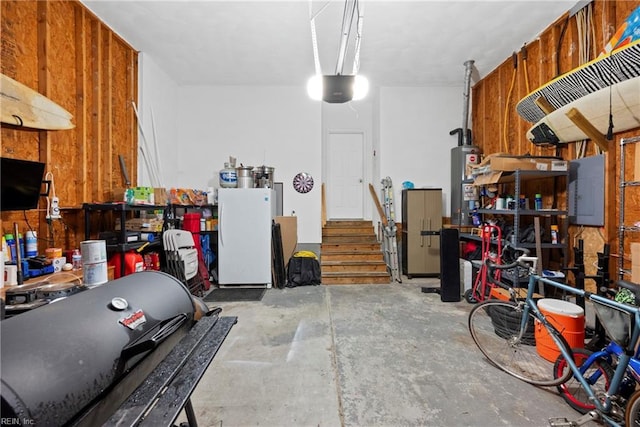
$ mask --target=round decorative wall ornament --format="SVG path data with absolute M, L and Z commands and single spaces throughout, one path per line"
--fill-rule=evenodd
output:
M 310 174 L 303 172 L 296 174 L 293 180 L 293 186 L 296 191 L 300 193 L 307 193 L 312 190 L 314 183 L 313 179 Z

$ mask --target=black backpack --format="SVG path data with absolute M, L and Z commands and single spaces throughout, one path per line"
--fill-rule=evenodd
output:
M 287 270 L 287 287 L 291 287 L 311 285 L 321 285 L 321 271 L 319 263 L 317 259 L 312 257 L 296 256 L 295 255 L 289 259 Z

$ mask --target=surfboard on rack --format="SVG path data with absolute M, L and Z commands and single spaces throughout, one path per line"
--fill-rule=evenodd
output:
M 3 74 L 0 74 L 0 122 L 16 126 L 36 129 L 49 130 L 62 130 L 71 129 L 76 126 L 71 121 L 73 117 L 67 110 L 43 95 L 23 84 Z
M 553 142 L 544 138 L 553 139 L 554 134 L 558 142 L 571 142 L 591 138 L 572 118 L 579 114 L 594 127 L 600 135 L 606 135 L 609 125 L 609 115 L 611 111 L 613 126 L 613 132 L 620 132 L 640 127 L 640 77 L 634 77 L 604 88 L 582 97 L 559 108 L 542 117 L 527 133 L 527 138 L 535 144 Z M 550 129 L 553 134 L 548 134 Z
M 553 109 L 557 110 L 584 97 L 609 87 L 640 76 L 640 39 L 633 42 L 600 57 L 554 79 L 529 94 L 517 104 L 516 109 L 519 115 L 524 119 L 532 123 L 537 123 L 542 120 L 547 113 L 539 104 L 546 103 Z M 608 100 L 606 106 L 602 105 L 601 108 L 608 111 Z

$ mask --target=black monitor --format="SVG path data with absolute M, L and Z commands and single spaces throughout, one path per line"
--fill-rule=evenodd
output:
M 38 202 L 41 192 L 45 164 L 38 162 L 0 157 L 0 211 L 6 211 L 27 210 L 37 208 Z

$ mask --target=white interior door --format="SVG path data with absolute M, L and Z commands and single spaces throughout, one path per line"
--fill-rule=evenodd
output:
M 363 219 L 363 203 L 364 187 L 363 166 L 364 134 L 360 132 L 347 133 L 335 132 L 329 132 L 327 143 L 327 167 L 326 192 L 327 214 L 328 219 Z

